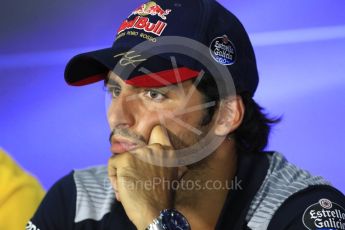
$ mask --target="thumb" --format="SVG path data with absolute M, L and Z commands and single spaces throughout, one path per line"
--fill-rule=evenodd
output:
M 172 145 L 169 139 L 166 128 L 160 125 L 157 125 L 152 129 L 149 141 L 149 145 L 157 143 L 158 144 L 162 144 L 160 145 L 172 147 Z

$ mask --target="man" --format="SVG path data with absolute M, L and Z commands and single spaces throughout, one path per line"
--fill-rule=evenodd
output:
M 107 166 L 74 171 L 55 184 L 49 192 L 29 224 L 26 229 L 345 229 L 345 203 L 344 196 L 320 177 L 315 177 L 289 163 L 278 153 L 263 151 L 267 143 L 270 125 L 278 121 L 267 118 L 252 98 L 257 88 L 258 74 L 253 49 L 246 32 L 237 18 L 213 0 L 179 0 L 165 1 L 161 0 L 145 3 L 131 13 L 118 30 L 114 44 L 110 48 L 79 55 L 73 58 L 66 67 L 65 78 L 70 85 L 83 85 L 103 80 L 110 97 L 108 104 L 108 121 L 112 131 L 110 137 L 112 155 Z M 165 45 L 176 50 L 163 50 Z

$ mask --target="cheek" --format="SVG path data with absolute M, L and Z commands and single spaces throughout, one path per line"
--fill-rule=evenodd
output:
M 196 133 L 191 130 L 194 129 L 200 130 L 200 123 L 203 116 L 203 110 L 199 110 L 191 112 L 186 112 L 189 110 L 185 108 L 183 109 L 176 109 L 180 106 L 179 104 L 167 105 L 163 108 L 159 109 L 158 108 L 152 109 L 149 108 L 143 104 L 138 104 L 134 110 L 135 118 L 135 131 L 145 137 L 146 140 L 148 140 L 150 136 L 151 131 L 155 125 L 160 125 L 165 126 L 170 132 L 178 138 L 182 138 L 184 139 Z M 187 105 L 188 108 L 192 105 Z
M 176 136 L 176 137 L 184 139 L 197 134 L 200 130 L 200 123 L 202 118 L 202 114 L 201 111 L 195 111 L 197 112 L 193 112 L 182 114 L 183 115 L 174 116 L 173 119 L 169 118 L 165 118 L 166 124 L 166 128 Z
M 166 110 L 156 111 L 149 110 L 146 108 L 142 109 L 138 108 L 135 113 L 135 128 L 136 132 L 141 134 L 147 140 L 149 139 L 151 132 L 154 126 L 158 125 L 162 125 L 169 129 L 171 128 L 169 127 L 172 122 L 171 121 L 167 119 L 168 114 L 172 113 Z
M 199 120 L 197 115 L 193 113 L 180 115 L 172 115 L 174 111 L 170 110 L 150 111 L 146 109 L 137 109 L 135 115 L 136 124 L 134 129 L 139 133 L 144 136 L 148 141 L 152 128 L 157 125 L 161 125 L 165 127 L 172 133 L 177 136 L 183 136 L 190 133 L 190 129 L 187 128 L 188 125 L 194 128 L 198 128 Z
M 196 128 L 200 125 L 200 122 L 202 118 L 204 113 L 203 110 L 198 110 L 190 112 L 189 112 L 192 108 L 193 110 L 193 106 L 190 106 L 177 111 L 176 112 L 178 115 L 175 116 L 174 119 L 180 121 L 184 123 L 192 126 Z

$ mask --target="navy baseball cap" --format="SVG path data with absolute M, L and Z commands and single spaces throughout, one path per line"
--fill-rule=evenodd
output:
M 208 55 L 212 56 L 213 64 L 226 66 L 231 73 L 237 92 L 247 92 L 253 97 L 258 84 L 258 73 L 254 51 L 248 35 L 240 21 L 230 12 L 214 0 L 155 0 L 143 4 L 133 11 L 123 22 L 118 30 L 112 47 L 80 54 L 72 58 L 68 63 L 65 70 L 65 80 L 69 85 L 80 86 L 96 82 L 105 79 L 109 71 L 113 69 L 122 59 L 123 55 L 137 45 L 146 41 L 154 42 L 161 37 L 168 36 L 179 36 L 195 40 L 205 45 L 209 50 Z M 149 70 L 165 81 L 157 81 L 149 75 L 136 71 L 124 79 L 127 84 L 140 87 L 157 87 L 164 86 L 168 83 L 172 84 L 198 77 L 200 70 L 200 65 L 193 66 L 178 60 L 178 66 L 173 69 L 170 63 L 163 58 L 152 57 L 150 62 L 145 62 L 150 66 Z M 177 80 L 175 76 L 177 70 L 181 78 Z

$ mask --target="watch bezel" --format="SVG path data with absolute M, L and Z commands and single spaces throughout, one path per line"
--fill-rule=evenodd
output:
M 190 225 L 188 221 L 184 215 L 175 209 L 165 209 L 160 212 L 160 221 L 162 224 L 164 229 L 169 230 L 173 230 L 178 229 L 175 227 L 177 227 L 182 230 L 191 230 Z M 174 218 L 176 218 L 177 216 L 179 224 L 180 225 L 176 226 L 176 221 L 173 223 L 170 221 Z M 171 224 L 175 224 L 174 225 L 172 228 Z

